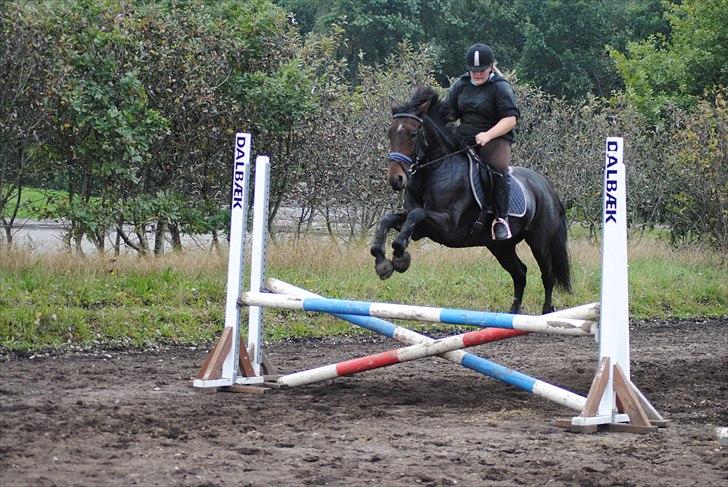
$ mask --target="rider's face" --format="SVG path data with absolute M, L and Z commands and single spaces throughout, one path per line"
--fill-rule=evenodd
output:
M 487 80 L 492 70 L 492 66 L 487 69 L 483 71 L 470 71 L 471 81 L 477 86 L 484 84 Z

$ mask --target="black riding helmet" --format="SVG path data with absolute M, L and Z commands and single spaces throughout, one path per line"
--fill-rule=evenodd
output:
M 478 43 L 473 45 L 467 50 L 465 60 L 466 58 L 466 69 L 469 71 L 485 71 L 494 61 L 494 55 L 490 46 Z

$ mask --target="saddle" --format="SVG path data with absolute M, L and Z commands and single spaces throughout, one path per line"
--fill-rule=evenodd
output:
M 469 167 L 469 177 L 472 194 L 478 205 L 481 210 L 485 209 L 486 213 L 493 214 L 495 211 L 495 205 L 493 200 L 492 185 L 492 178 L 491 169 L 484 163 L 480 159 L 473 151 L 467 151 Z M 525 215 L 527 208 L 525 193 L 525 189 L 522 182 L 513 174 L 512 168 L 508 168 L 511 176 L 511 186 L 510 190 L 508 216 L 521 217 Z

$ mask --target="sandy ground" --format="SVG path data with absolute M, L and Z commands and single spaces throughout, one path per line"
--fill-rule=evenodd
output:
M 145 351 L 101 350 L 26 357 L 5 354 L 0 357 L 0 485 L 17 485 L 385 485 L 728 485 L 728 446 L 719 446 L 714 427 L 728 424 L 728 318 L 721 319 L 632 322 L 632 379 L 671 423 L 669 427 L 647 435 L 618 433 L 574 434 L 553 426 L 553 418 L 571 416 L 571 411 L 434 357 L 309 386 L 257 395 L 219 393 L 210 395 L 190 388 L 191 381 L 207 350 L 176 347 Z M 471 351 L 583 394 L 587 393 L 595 367 L 596 346 L 591 338 L 531 336 L 477 347 Z M 269 358 L 283 371 L 292 371 L 394 348 L 386 339 L 358 338 L 269 344 Z

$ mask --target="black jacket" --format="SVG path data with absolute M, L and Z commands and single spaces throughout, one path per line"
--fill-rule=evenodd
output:
M 498 123 L 501 119 L 512 116 L 519 118 L 520 114 L 513 89 L 505 78 L 495 73 L 482 85 L 476 86 L 471 83 L 469 72 L 457 79 L 448 90 L 447 102 L 460 122 L 457 132 L 468 144 L 474 143 L 474 137 L 477 133 L 487 131 Z M 515 130 L 511 130 L 502 137 L 512 143 L 515 141 Z

